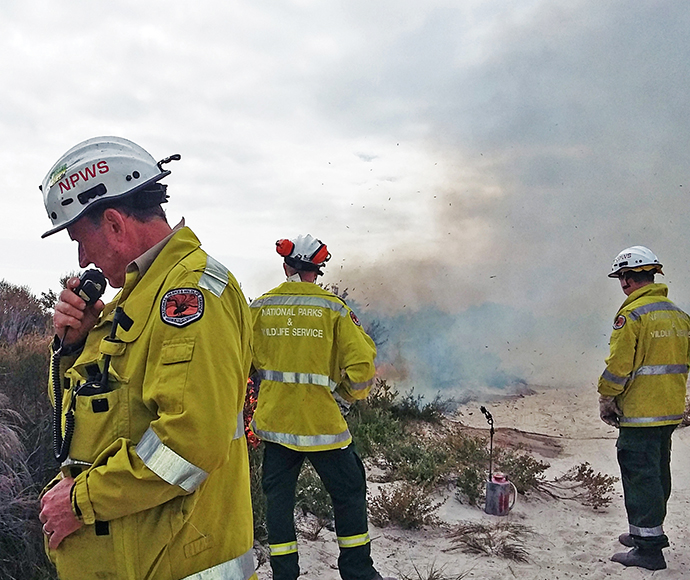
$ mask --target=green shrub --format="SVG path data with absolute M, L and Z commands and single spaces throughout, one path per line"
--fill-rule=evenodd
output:
M 544 479 L 544 473 L 549 467 L 548 463 L 538 460 L 524 452 L 518 452 L 508 449 L 499 449 L 496 455 L 496 464 L 497 470 L 506 473 L 515 486 L 519 493 L 523 494 L 531 490 L 537 489 Z
M 399 402 L 390 407 L 394 417 L 403 420 L 415 420 L 429 423 L 438 424 L 454 405 L 454 401 L 447 399 L 442 399 L 439 393 L 430 403 L 423 403 L 424 396 L 420 395 L 414 396 L 414 387 Z
M 457 487 L 456 492 L 456 498 L 462 502 L 466 499 L 469 505 L 475 506 L 479 504 L 480 498 L 484 495 L 487 476 L 486 472 L 476 466 L 469 465 L 462 468 L 457 478 L 456 483 Z
M 434 514 L 442 504 L 433 502 L 429 497 L 426 489 L 419 485 L 403 482 L 389 491 L 383 488 L 379 490 L 379 494 L 368 502 L 371 522 L 378 527 L 386 527 L 391 524 L 396 525 L 404 529 L 417 529 L 425 525 L 438 525 L 438 519 Z
M 608 506 L 612 500 L 611 494 L 614 490 L 614 485 L 618 478 L 600 473 L 593 470 L 588 462 L 584 462 L 570 469 L 563 475 L 552 481 L 541 482 L 538 488 L 556 499 L 568 499 L 577 501 L 596 510 Z
M 301 509 L 303 514 L 312 514 L 321 520 L 328 522 L 332 521 L 334 516 L 331 498 L 316 471 L 307 461 L 305 463 L 298 479 L 295 497 L 295 505 L 296 509 Z
M 454 466 L 449 460 L 449 454 L 446 448 L 438 443 L 419 439 L 409 435 L 401 440 L 391 440 L 383 451 L 383 456 L 388 464 L 393 478 L 421 484 L 427 486 L 433 486 L 447 476 Z

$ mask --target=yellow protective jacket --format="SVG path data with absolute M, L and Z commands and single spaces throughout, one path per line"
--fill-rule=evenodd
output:
M 251 303 L 251 308 L 254 327 L 254 343 L 253 364 L 261 380 L 257 406 L 252 425 L 256 434 L 264 440 L 281 444 L 292 449 L 304 451 L 323 451 L 347 446 L 353 440 L 334 396 L 335 392 L 348 402 L 366 398 L 374 378 L 376 349 L 372 340 L 364 331 L 352 310 L 337 296 L 310 282 L 286 282 Z
M 247 446 L 244 434 L 242 413 L 251 358 L 251 324 L 247 303 L 234 277 L 228 270 L 200 249 L 200 243 L 189 228 L 175 232 L 140 280 L 137 272 L 128 272 L 125 285 L 114 301 L 106 306 L 96 327 L 89 334 L 81 354 L 60 360 L 67 386 L 63 391 L 64 410 L 75 404 L 75 430 L 65 471 L 78 472 L 72 494 L 74 511 L 86 524 L 48 553 L 62 580 L 108 579 L 127 580 L 227 579 L 240 580 L 256 579 L 252 552 L 253 531 Z M 87 379 L 103 369 L 105 355 L 110 353 L 109 392 L 91 396 L 75 394 Z M 126 316 L 113 341 L 108 339 L 116 306 L 121 307 Z
M 623 415 L 620 419 L 620 425 L 627 427 L 661 426 L 681 423 L 685 406 L 686 384 L 690 359 L 690 317 L 667 298 L 668 288 L 662 284 L 649 284 L 631 293 L 620 308 L 615 318 L 610 343 L 610 355 L 606 360 L 606 368 L 599 380 L 598 390 L 601 395 L 614 396 Z

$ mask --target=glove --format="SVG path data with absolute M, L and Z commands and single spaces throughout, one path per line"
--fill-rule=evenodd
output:
M 601 420 L 609 425 L 616 427 L 619 427 L 619 417 L 623 415 L 618 406 L 614 397 L 600 396 L 599 401 L 600 416 Z
M 332 394 L 340 410 L 342 416 L 345 417 L 349 413 L 352 403 L 348 401 L 336 390 Z

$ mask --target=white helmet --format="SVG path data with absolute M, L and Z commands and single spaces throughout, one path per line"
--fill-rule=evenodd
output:
M 283 239 L 276 241 L 276 250 L 278 254 L 284 257 L 285 263 L 297 270 L 311 271 L 315 271 L 321 274 L 320 268 L 324 266 L 331 256 L 326 245 L 319 240 L 314 238 L 309 233 L 305 236 L 299 235 L 295 240 Z
M 136 200 L 139 207 L 148 207 L 167 201 L 166 186 L 156 183 L 171 173 L 162 169 L 161 164 L 180 159 L 180 155 L 174 155 L 157 163 L 149 153 L 131 141 L 117 137 L 96 137 L 80 143 L 69 150 L 58 160 L 45 177 L 40 188 L 43 194 L 45 207 L 54 227 L 43 234 L 43 238 L 64 229 L 79 219 L 88 208 L 105 201 L 152 189 L 146 199 Z
M 649 248 L 642 246 L 633 246 L 625 249 L 617 255 L 612 264 L 612 270 L 608 277 L 617 278 L 624 272 L 629 271 L 651 271 L 655 273 L 663 274 L 662 267 L 657 257 Z

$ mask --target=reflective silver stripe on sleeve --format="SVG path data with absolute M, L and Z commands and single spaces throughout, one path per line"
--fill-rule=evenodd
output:
M 257 371 L 261 379 L 290 384 L 313 384 L 329 388 L 332 392 L 336 388 L 338 383 L 332 380 L 328 376 L 311 373 L 307 373 L 285 372 L 265 369 Z
M 644 528 L 635 526 L 631 524 L 629 526 L 629 530 L 631 534 L 644 537 L 649 537 L 660 536 L 664 534 L 663 530 L 663 526 L 659 526 L 650 528 Z
M 679 422 L 683 419 L 683 415 L 670 415 L 672 416 L 648 417 L 620 417 L 619 424 L 624 426 L 627 424 L 640 424 L 660 422 L 673 421 L 679 421 Z
M 331 435 L 314 435 L 312 436 L 273 432 L 257 429 L 255 422 L 252 420 L 252 431 L 261 439 L 271 442 L 298 447 L 314 447 L 344 443 L 350 439 L 351 435 L 348 429 L 339 434 Z
M 237 417 L 237 424 L 235 432 L 233 438 L 233 440 L 239 439 L 245 435 L 244 419 L 244 415 L 243 411 L 240 411 Z
M 184 578 L 181 580 L 248 580 L 255 572 L 255 566 L 253 554 L 253 548 L 242 555 L 236 558 L 217 565 L 202 571 L 195 573 Z
M 688 365 L 675 364 L 673 365 L 648 365 L 638 368 L 633 374 L 633 378 L 642 375 L 659 375 L 680 374 L 684 374 L 688 372 Z
M 347 315 L 348 309 L 344 304 L 332 301 L 322 297 L 316 296 L 289 296 L 279 295 L 275 296 L 271 295 L 263 298 L 258 299 L 252 302 L 250 308 L 260 308 L 264 306 L 300 306 L 323 307 L 337 312 L 342 316 Z
M 199 282 L 199 286 L 209 291 L 219 298 L 222 295 L 223 291 L 229 282 L 228 270 L 219 262 L 210 256 L 207 255 L 207 260 L 204 272 L 201 277 Z
M 636 308 L 630 312 L 630 316 L 631 320 L 639 320 L 642 315 L 657 311 L 675 311 L 685 313 L 674 304 L 669 302 L 654 302 L 656 303 L 646 304 Z
M 136 452 L 147 467 L 162 479 L 172 485 L 177 485 L 188 492 L 193 492 L 207 477 L 208 473 L 189 462 L 164 444 L 150 426 L 136 447 Z
M 612 373 L 607 369 L 602 373 L 601 377 L 605 380 L 612 382 L 619 385 L 625 385 L 628 380 L 628 377 L 620 377 Z
M 365 382 L 357 383 L 351 382 L 350 385 L 353 390 L 361 390 L 365 389 L 369 387 L 373 384 L 374 380 L 373 378 Z

